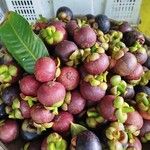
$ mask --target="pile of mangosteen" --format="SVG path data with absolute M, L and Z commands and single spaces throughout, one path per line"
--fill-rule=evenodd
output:
M 33 30 L 43 41 L 49 51 L 49 57 L 43 57 L 37 60 L 34 68 L 34 74 L 27 74 L 13 59 L 7 52 L 7 49 L 2 46 L 0 56 L 0 140 L 4 143 L 9 143 L 14 141 L 18 136 L 28 143 L 24 145 L 24 150 L 31 150 L 34 142 L 38 140 L 42 141 L 41 146 L 35 149 L 48 150 L 100 150 L 104 149 L 109 150 L 142 150 L 142 143 L 150 142 L 150 89 L 149 85 L 150 75 L 150 65 L 149 48 L 146 42 L 143 34 L 133 27 L 127 22 L 119 22 L 109 19 L 107 16 L 100 14 L 96 16 L 89 14 L 79 17 L 75 17 L 72 11 L 67 7 L 60 7 L 57 12 L 56 17 L 48 21 L 38 21 L 33 26 Z

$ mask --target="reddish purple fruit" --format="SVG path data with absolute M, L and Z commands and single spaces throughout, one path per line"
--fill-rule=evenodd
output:
M 44 105 L 45 106 L 51 106 L 59 102 L 63 102 L 66 93 L 65 88 L 61 83 L 53 81 L 50 81 L 41 85 L 37 92 L 37 97 L 40 103 Z
M 57 44 L 66 39 L 67 39 L 67 33 L 65 29 L 61 26 L 57 25 L 59 24 L 56 24 L 48 26 L 46 29 L 41 30 L 41 33 L 40 34 L 42 38 L 46 41 L 46 43 L 52 46 L 53 44 L 53 46 Z
M 37 94 L 37 89 L 39 88 L 40 84 L 35 78 L 33 75 L 28 75 L 24 77 L 20 80 L 20 82 L 19 83 L 21 92 L 26 95 L 29 96 L 36 96 Z
M 57 81 L 64 85 L 64 86 L 66 89 L 67 90 L 72 90 L 76 88 L 78 86 L 80 78 L 79 74 L 77 70 L 78 69 L 76 69 L 72 67 L 64 67 L 61 69 L 61 73 L 60 75 L 57 79 Z
M 87 26 L 83 27 L 79 29 L 75 30 L 74 35 L 74 40 L 79 47 L 82 48 L 89 48 L 93 46 L 95 44 L 96 40 L 96 35 L 94 31 L 91 27 Z
M 111 121 L 115 121 L 116 120 L 115 111 L 114 104 L 113 103 L 115 99 L 115 96 L 113 95 L 107 95 L 103 97 L 99 103 L 98 107 L 99 109 L 99 111 L 103 118 L 105 118 L 107 120 Z
M 84 79 L 85 76 L 89 74 L 88 73 L 84 67 L 83 65 L 78 68 L 78 69 L 81 79 Z
M 99 74 L 105 71 L 106 71 L 107 67 L 108 69 L 109 64 L 109 60 L 108 56 L 104 53 L 102 54 L 101 54 L 97 60 L 88 62 L 86 60 L 84 63 L 84 68 L 85 68 L 87 72 L 94 75 Z
M 4 121 L 4 122 L 0 124 L 0 140 L 5 143 L 8 143 L 16 139 L 18 135 L 19 128 L 17 122 L 14 120 L 8 120 Z
M 95 101 L 87 100 L 86 106 L 89 108 L 96 106 L 98 103 L 98 101 Z
M 139 111 L 140 115 L 144 118 L 142 119 L 150 120 L 150 117 L 149 112 L 144 111 L 140 110 Z
M 138 63 L 136 67 L 132 73 L 127 76 L 126 75 L 126 79 L 131 80 L 136 80 L 140 79 L 140 78 L 142 75 L 144 71 L 143 72 L 143 68 L 142 65 Z
M 62 27 L 65 28 L 65 23 L 59 20 L 54 20 L 49 23 L 50 26 L 54 26 L 58 28 L 58 27 Z
M 65 6 L 63 6 L 59 8 L 58 9 L 56 13 L 56 16 L 58 19 L 64 21 L 62 22 L 67 22 L 71 20 L 73 17 L 73 13 L 71 9 Z
M 124 95 L 122 95 L 124 99 L 129 99 L 129 103 L 130 101 L 130 100 L 134 98 L 135 94 L 135 91 L 133 86 L 128 85 L 126 88 L 126 93 L 125 91 Z M 135 102 L 134 100 L 133 102 Z
M 46 22 L 35 22 L 37 23 L 33 25 L 33 32 L 34 30 L 35 34 L 39 34 L 39 32 L 43 29 L 45 29 L 48 25 L 48 23 Z
M 19 87 L 16 85 L 11 85 L 13 86 L 9 86 L 3 89 L 3 91 L 1 88 L 1 98 L 3 103 L 9 106 L 11 106 L 14 100 L 17 99 L 18 99 L 19 95 Z
M 85 107 L 86 101 L 81 95 L 79 92 L 80 91 L 75 90 L 77 91 L 72 91 L 71 94 L 71 100 L 69 105 L 68 106 L 68 112 L 74 115 L 81 113 Z
M 135 30 L 132 30 L 134 31 L 126 32 L 123 37 L 123 41 L 126 45 L 128 47 L 133 46 L 134 43 L 138 41 L 140 44 L 144 44 L 145 40 L 144 35 L 142 33 Z
M 60 133 L 61 132 L 65 132 L 69 131 L 71 123 L 73 122 L 73 115 L 68 112 L 63 111 L 61 112 L 56 116 L 55 115 L 54 122 L 54 123 L 52 127 L 53 130 Z
M 135 52 L 134 54 L 137 59 L 138 63 L 143 64 L 145 63 L 148 57 L 146 50 L 145 52 L 139 52 L 141 51 L 137 52 L 139 51 Z
M 61 33 L 62 38 L 60 39 L 59 40 L 59 41 L 53 43 L 53 45 L 55 45 L 59 43 L 64 40 L 66 40 L 68 36 L 66 31 L 65 28 L 64 28 L 61 26 L 59 26 L 55 24 L 54 27 L 56 28 L 56 32 L 57 30 L 60 34 Z
M 47 123 L 51 122 L 53 120 L 54 116 L 50 111 L 44 108 L 45 107 L 40 104 L 35 104 L 37 105 L 32 106 L 30 113 L 31 111 L 31 117 L 33 121 L 40 124 Z
M 140 150 L 142 150 L 142 145 L 140 141 L 137 137 L 135 137 L 133 143 L 129 143 L 127 149 Z
M 123 33 L 132 31 L 133 29 L 129 23 L 127 22 L 123 22 L 120 26 L 119 24 L 118 30 Z
M 78 49 L 78 48 L 74 42 L 65 40 L 61 42 L 55 47 L 55 52 L 57 56 L 61 58 L 61 60 L 65 61 L 64 62 L 68 61 L 69 57 L 74 51 Z
M 71 141 L 71 144 L 70 149 L 73 150 L 102 150 L 102 145 L 99 139 L 92 131 L 86 130 L 87 131 L 82 131 L 77 134 L 77 136 L 74 136 Z
M 109 65 L 108 69 L 110 70 L 114 68 L 115 66 L 117 61 L 115 59 L 111 58 L 109 58 Z
M 150 120 L 144 120 L 144 123 L 140 131 L 140 135 L 141 137 L 145 136 L 146 133 L 150 133 Z
M 135 69 L 137 65 L 137 60 L 136 58 L 132 53 L 128 52 L 126 53 L 125 54 L 125 55 L 119 59 L 116 63 L 115 68 L 114 68 L 116 73 L 122 76 L 126 76 L 132 73 Z
M 55 76 L 56 66 L 55 62 L 54 61 L 54 60 L 49 57 L 43 57 L 39 59 L 38 59 L 35 65 L 35 76 L 38 81 L 43 82 L 47 82 L 53 80 Z
M 80 92 L 83 97 L 84 98 L 88 100 L 95 101 L 100 101 L 105 95 L 106 90 L 103 90 L 101 87 L 95 86 L 90 85 L 90 83 L 83 81 L 81 81 L 80 86 Z
M 47 150 L 48 145 L 47 140 L 47 138 L 45 138 L 42 143 L 41 148 L 41 150 Z
M 139 111 L 136 111 L 128 113 L 128 117 L 125 123 L 127 125 L 131 125 L 136 126 L 137 130 L 141 129 L 143 125 L 143 120 L 142 116 L 137 112 Z
M 30 112 L 30 107 L 28 103 L 26 101 L 22 100 L 20 102 L 20 108 L 23 118 L 30 118 L 31 117 Z
M 41 146 L 41 150 L 53 150 L 51 149 L 56 150 L 66 150 L 67 148 L 67 143 L 63 138 L 62 136 L 55 132 L 53 132 L 49 134 L 48 137 L 46 137 L 43 141 Z
M 73 36 L 76 29 L 79 28 L 79 27 L 76 21 L 74 20 L 69 21 L 66 25 L 66 29 L 69 35 L 72 36 Z

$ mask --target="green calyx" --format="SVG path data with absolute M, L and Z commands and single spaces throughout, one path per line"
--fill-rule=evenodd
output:
M 30 143 L 29 142 L 25 144 L 23 148 L 23 150 L 29 150 Z
M 147 85 L 150 79 L 150 70 L 146 71 L 145 71 L 141 78 L 140 83 L 140 85 L 144 86 Z
M 90 54 L 86 59 L 86 62 L 97 61 L 95 60 L 99 59 L 100 56 L 99 53 L 94 53 Z
M 48 28 L 42 30 L 41 32 L 41 36 L 45 39 L 48 44 L 52 45 L 52 44 L 61 42 L 63 38 L 63 34 L 59 31 L 57 31 L 57 30 L 54 26 L 51 26 L 47 27 Z
M 121 80 L 121 77 L 118 75 L 113 75 L 115 76 L 111 77 L 110 82 L 112 86 L 111 91 L 110 89 L 111 93 L 112 94 L 118 96 L 124 94 L 126 92 L 127 84 L 124 80 Z
M 31 120 L 24 120 L 22 126 L 21 125 L 22 130 L 27 130 L 29 132 L 37 132 L 37 128 L 34 128 L 33 125 L 33 121 Z M 32 127 L 32 128 L 31 129 L 31 127 Z
M 124 100 L 121 96 L 117 96 L 114 101 L 114 106 L 115 108 L 119 108 L 123 106 L 124 102 Z
M 117 109 L 115 113 L 116 118 L 117 116 L 118 121 L 124 123 L 127 119 L 127 113 L 123 113 L 121 109 Z
M 116 31 L 113 30 L 109 35 L 109 41 L 114 44 L 115 43 L 116 43 L 120 42 L 123 37 L 123 36 L 122 32 Z
M 18 99 L 14 99 L 13 103 L 12 104 L 12 109 L 19 109 L 20 107 L 20 101 Z
M 48 147 L 47 145 L 47 150 L 66 150 L 67 148 L 67 143 L 59 134 L 55 133 L 51 133 L 47 138 L 47 143 Z
M 48 22 L 47 18 L 46 18 L 41 15 L 39 15 L 39 19 L 38 17 L 37 22 L 44 23 L 48 23 Z
M 37 103 L 37 97 L 27 96 L 22 93 L 21 92 L 20 96 L 22 100 L 27 101 L 27 102 L 30 108 L 31 107 L 35 104 L 36 101 Z
M 112 127 L 120 131 L 121 130 L 122 131 L 123 130 L 124 132 L 125 129 L 124 124 L 123 124 L 119 122 L 112 122 L 110 125 L 110 127 Z
M 111 55 L 113 59 L 117 60 L 124 56 L 125 53 L 124 52 L 122 49 L 119 49 L 115 47 L 113 50 L 112 54 Z
M 114 101 L 115 113 L 115 115 L 119 122 L 124 123 L 127 119 L 127 113 L 135 111 L 134 110 L 134 108 L 130 106 L 125 102 L 124 103 L 124 99 L 120 96 L 117 96 Z
M 128 135 L 123 124 L 118 122 L 113 122 L 113 124 L 112 122 L 108 128 L 107 128 L 105 133 L 107 138 L 108 138 L 108 144 L 110 149 L 113 150 L 123 150 L 124 148 L 128 143 Z
M 86 121 L 87 125 L 91 128 L 96 128 L 96 126 L 103 122 L 104 122 L 104 118 L 101 116 L 100 115 L 96 108 L 93 107 L 93 108 L 88 109 L 87 112 L 87 116 Z
M 61 107 L 64 111 L 67 111 L 68 109 L 68 105 L 70 104 L 71 100 L 71 92 L 68 91 L 66 94 L 64 102 Z
M 139 131 L 135 125 L 127 125 L 125 128 L 125 129 L 127 133 L 129 138 L 129 142 L 130 142 L 134 141 L 134 137 L 137 137 L 140 133 L 140 129 Z
M 96 42 L 95 45 L 90 48 L 85 49 L 82 57 L 82 61 L 86 59 L 86 62 L 95 61 L 98 59 L 99 59 L 100 55 L 101 54 L 105 53 L 105 50 L 107 50 L 109 46 L 108 43 L 100 43 Z
M 102 44 L 101 44 L 97 42 L 93 45 L 95 46 L 92 46 L 90 50 L 92 54 L 93 53 L 97 53 L 100 54 L 105 52 L 104 46 L 105 47 L 106 46 L 107 47 L 103 42 L 103 46 L 102 48 Z
M 150 132 L 149 132 L 145 133 L 145 134 L 142 138 L 141 136 L 141 141 L 144 143 L 148 142 L 149 140 L 150 142 Z
M 112 86 L 116 86 L 119 85 L 120 81 L 121 83 L 121 76 L 119 75 L 113 75 L 115 76 L 111 77 L 110 82 L 112 85 Z
M 8 115 L 9 118 L 16 119 L 23 119 L 23 118 L 20 108 L 20 103 L 19 99 L 15 98 L 17 99 L 14 99 L 14 100 L 11 107 L 9 106 L 6 107 L 5 110 Z
M 61 69 L 60 68 L 61 62 L 59 58 L 57 56 L 57 62 L 55 75 L 55 79 L 54 80 L 61 74 Z
M 145 54 L 146 52 L 146 48 L 144 47 L 142 47 L 138 49 L 137 52 Z
M 128 82 L 133 86 L 135 86 L 139 84 L 141 80 L 141 78 L 137 80 L 129 80 Z
M 108 89 L 107 88 L 107 76 L 108 72 L 107 71 L 98 75 L 91 75 L 89 74 L 84 77 L 84 81 L 87 82 L 88 82 L 92 85 L 90 86 L 98 86 L 104 90 Z
M 76 136 L 82 132 L 87 130 L 88 129 L 83 126 L 79 124 L 73 123 L 72 121 L 71 126 L 71 133 L 72 137 Z
M 64 102 L 64 100 L 62 100 L 58 102 L 49 107 L 45 106 L 44 105 L 45 109 L 52 111 L 52 112 L 54 115 L 58 115 L 58 108 L 62 106 Z
M 0 82 L 3 83 L 8 83 L 12 81 L 13 77 L 17 76 L 17 67 L 13 65 L 8 65 L 2 64 L 4 65 L 0 65 Z
M 126 46 L 123 42 L 119 41 L 120 42 L 114 43 L 110 46 L 110 50 L 112 58 L 116 60 L 120 59 L 123 55 L 124 57 L 124 54 L 128 51 L 128 47 L 127 49 Z
M 80 49 L 82 50 L 78 50 L 78 49 L 74 51 L 69 57 L 69 59 L 67 63 L 66 61 L 66 65 L 71 66 L 75 66 L 79 65 L 82 61 L 82 56 L 84 52 L 84 50 Z
M 101 30 L 97 29 L 98 30 L 95 30 L 96 35 L 97 33 L 98 41 L 101 43 L 108 43 L 110 39 L 108 34 L 104 34 Z M 104 49 L 106 48 L 103 49 L 107 50 L 109 48 Z
M 98 37 L 99 36 L 104 36 L 104 33 L 100 30 L 99 29 L 95 30 L 95 31 Z
M 136 95 L 136 101 L 139 109 L 145 112 L 146 112 L 150 113 L 150 98 L 146 93 L 142 92 L 138 93 Z
M 103 50 L 108 50 L 109 48 L 109 44 L 105 42 L 106 43 L 102 43 L 100 44 L 101 48 L 105 49 Z M 99 52 L 101 52 L 100 49 Z
M 99 44 L 101 43 L 96 43 L 93 47 L 84 49 L 78 49 L 73 52 L 69 57 L 69 59 L 67 63 L 66 61 L 66 65 L 71 66 L 76 66 L 80 64 L 86 59 L 87 62 L 93 61 L 97 60 L 100 56 L 100 54 L 104 53 L 106 51 L 104 50 L 108 48 L 108 44 L 106 42 L 105 44 L 103 43 Z
M 112 58 L 116 60 L 120 59 L 128 50 L 128 48 L 126 46 L 121 40 L 123 38 L 123 34 L 121 32 L 117 31 L 113 31 L 115 30 L 111 31 L 111 33 L 107 34 L 107 37 L 109 37 L 110 46 L 109 49 L 109 53 L 110 53 Z
M 3 126 L 5 124 L 5 120 L 0 120 L 0 126 Z
M 23 119 L 23 117 L 20 110 L 19 109 L 15 109 L 13 110 L 12 108 L 12 110 L 9 108 L 8 107 L 10 106 L 7 106 L 6 109 L 6 113 L 10 115 L 8 117 L 12 119 Z M 10 109 L 11 111 L 9 111 Z
M 33 122 L 33 124 L 37 129 L 37 133 L 42 133 L 40 132 L 47 131 L 45 130 L 52 127 L 54 123 L 53 122 L 40 124 Z
M 108 141 L 109 149 L 112 150 L 124 150 L 124 149 L 123 145 L 119 142 L 114 140 L 113 141 L 111 140 Z
M 131 51 L 132 53 L 137 51 L 141 48 L 143 48 L 141 44 L 137 41 L 133 44 L 134 45 L 130 47 L 129 49 L 130 53 Z
M 10 83 L 2 83 L 4 84 L 0 84 L 0 94 L 1 96 L 2 92 L 5 88 L 10 86 Z
M 106 137 L 110 140 L 119 140 L 120 136 L 120 132 L 116 129 L 112 127 L 109 127 L 106 131 Z
M 107 127 L 106 133 L 106 137 L 111 141 L 117 141 L 121 143 L 122 144 L 127 144 L 128 142 L 128 136 L 125 130 L 123 129 L 125 129 L 123 124 L 118 122 L 113 122 L 113 124 L 112 122 L 108 128 Z
M 77 23 L 80 28 L 85 26 L 89 26 L 87 18 L 83 17 L 85 18 L 81 17 L 83 18 L 78 19 L 80 18 L 77 18 Z
M 84 50 L 84 53 L 82 57 L 83 59 L 81 60 L 85 60 L 85 57 L 87 62 L 93 61 L 97 61 L 95 60 L 99 59 L 100 55 L 101 54 L 105 53 L 105 49 L 106 51 L 109 47 L 108 43 L 100 43 L 96 42 L 95 45 L 90 48 Z
M 61 73 L 61 69 L 60 68 L 56 68 L 55 76 L 55 80 Z

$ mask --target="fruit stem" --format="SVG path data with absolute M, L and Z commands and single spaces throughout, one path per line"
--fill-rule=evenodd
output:
M 124 113 L 134 112 L 135 111 L 133 107 L 123 107 L 122 110 L 123 114 Z

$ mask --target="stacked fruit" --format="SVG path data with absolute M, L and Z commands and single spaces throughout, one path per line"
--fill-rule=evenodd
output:
M 89 14 L 83 17 L 78 18 L 74 18 L 72 11 L 66 7 L 60 7 L 57 12 L 57 18 L 47 21 L 41 21 L 36 23 L 33 27 L 34 32 L 42 39 L 49 51 L 49 56 L 38 58 L 34 66 L 34 74 L 29 74 L 23 70 L 7 52 L 4 48 L 1 51 L 0 66 L 0 93 L 1 97 L 0 102 L 0 138 L 3 143 L 8 143 L 16 139 L 20 132 L 22 138 L 26 141 L 33 141 L 39 138 L 47 136 L 42 143 L 41 150 L 65 150 L 69 148 L 72 150 L 100 150 L 103 148 L 114 150 L 141 150 L 142 146 L 140 141 L 145 142 L 150 141 L 150 90 L 149 86 L 150 74 L 149 55 L 148 47 L 144 45 L 145 41 L 143 34 L 137 31 L 126 22 L 115 22 L 110 20 L 104 15 L 100 15 L 94 16 Z M 23 149 L 30 149 L 30 145 L 28 142 Z M 73 138 L 70 139 L 71 133 Z

